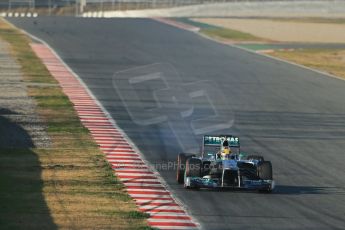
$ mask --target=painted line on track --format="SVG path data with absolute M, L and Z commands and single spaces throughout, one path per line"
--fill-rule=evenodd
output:
M 98 103 L 86 87 L 58 56 L 48 45 L 35 43 L 30 45 L 36 54 L 59 83 L 65 93 L 73 104 L 76 111 L 81 121 L 85 127 L 89 129 L 90 133 L 105 155 L 106 159 L 111 164 L 115 174 L 124 184 L 129 195 L 134 199 L 139 210 L 151 214 L 147 224 L 153 227 L 160 229 L 198 229 L 200 225 L 187 214 L 183 207 L 174 199 L 172 195 L 162 183 L 158 174 L 150 169 L 141 156 L 141 153 L 131 143 L 111 119 L 104 109 Z

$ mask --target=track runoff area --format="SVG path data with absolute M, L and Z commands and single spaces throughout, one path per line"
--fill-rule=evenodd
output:
M 171 194 L 162 184 L 156 173 L 151 171 L 135 149 L 126 139 L 122 133 L 110 119 L 106 115 L 102 109 L 73 73 L 69 70 L 55 53 L 47 46 L 43 44 L 31 44 L 32 48 L 61 86 L 64 92 L 69 98 L 78 114 L 82 123 L 90 131 L 92 136 L 105 154 L 108 161 L 112 166 L 117 177 L 123 182 L 128 193 L 135 201 L 140 211 L 150 214 L 148 221 L 150 226 L 161 229 L 197 229 L 198 225 L 173 198 Z

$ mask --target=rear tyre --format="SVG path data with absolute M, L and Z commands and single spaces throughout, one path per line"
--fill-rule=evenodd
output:
M 196 158 L 188 158 L 186 162 L 186 177 L 201 177 L 202 163 L 202 161 L 200 159 Z
M 211 162 L 209 161 L 203 161 L 202 164 L 202 176 L 209 175 L 211 170 Z
M 184 182 L 184 176 L 186 165 L 186 159 L 187 159 L 185 154 L 184 153 L 180 153 L 178 156 L 177 163 L 177 172 L 176 179 L 179 184 L 183 184 Z

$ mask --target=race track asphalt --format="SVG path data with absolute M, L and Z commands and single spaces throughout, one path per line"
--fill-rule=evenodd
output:
M 150 162 L 156 165 L 173 192 L 200 223 L 203 229 L 345 229 L 345 81 L 325 76 L 321 74 L 239 49 L 216 43 L 191 32 L 185 31 L 148 19 L 96 19 L 40 17 L 31 19 L 11 18 L 10 22 L 47 42 L 78 75 Z M 190 191 L 175 182 L 175 171 L 170 167 L 166 169 L 159 164 L 175 160 L 179 151 L 199 151 L 202 136 L 204 132 L 219 133 L 231 133 L 240 136 L 243 151 L 248 153 L 259 152 L 268 160 L 272 161 L 277 188 L 273 194 L 237 191 Z

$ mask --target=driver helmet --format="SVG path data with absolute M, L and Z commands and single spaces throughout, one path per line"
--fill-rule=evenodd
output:
M 223 148 L 221 153 L 221 157 L 224 161 L 224 159 L 229 159 L 230 153 L 231 155 L 231 150 L 229 146 L 223 146 Z

